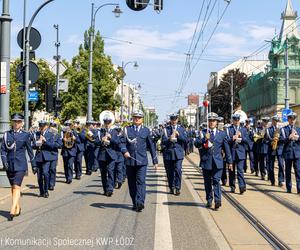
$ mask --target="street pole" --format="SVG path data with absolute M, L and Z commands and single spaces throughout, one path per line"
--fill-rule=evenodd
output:
M 124 94 L 124 75 L 122 75 L 121 88 L 121 110 L 120 119 L 122 123 L 123 121 L 124 117 L 123 119 L 124 106 L 124 102 L 123 98 Z M 122 74 L 125 74 L 124 69 L 124 63 L 122 60 L 122 72 L 123 70 Z
M 285 109 L 289 109 L 289 67 L 288 62 L 289 64 L 288 51 L 288 39 L 286 38 L 285 55 Z
M 95 25 L 94 14 L 94 3 L 92 3 L 91 18 L 91 24 L 89 34 L 89 72 L 88 91 L 88 105 L 87 116 L 87 120 L 90 121 L 92 120 L 92 96 L 93 88 L 92 84 L 93 84 L 92 80 L 93 62 L 93 50 L 94 32 Z
M 59 97 L 59 82 L 60 74 L 59 69 L 60 63 L 59 46 L 60 48 L 59 33 L 59 25 L 57 24 L 58 25 L 54 25 L 54 27 L 56 30 L 56 40 L 55 44 L 56 50 L 56 56 L 54 58 L 56 61 L 56 101 Z
M 55 0 L 47 0 L 37 9 L 31 18 L 27 30 L 26 28 L 26 32 L 25 51 L 26 49 L 25 56 L 25 129 L 28 130 L 29 128 L 29 62 L 30 42 L 30 33 L 33 22 L 35 19 L 37 15 L 43 7 L 50 3 L 54 1 Z
M 0 45 L 1 65 L 1 90 L 3 87 L 3 94 L 0 94 L 0 137 L 2 137 L 5 131 L 9 130 L 10 124 L 9 112 L 10 96 L 10 51 L 11 47 L 10 46 L 11 42 L 10 37 L 11 39 L 11 23 L 12 19 L 9 13 L 9 0 L 2 0 L 2 14 L 0 18 L 1 26 L 1 41 Z
M 23 15 L 23 61 L 22 59 L 23 65 L 23 69 L 25 66 L 25 48 L 26 34 L 25 29 L 26 31 L 26 14 L 27 0 L 24 0 Z
M 89 70 L 88 91 L 88 101 L 87 116 L 87 120 L 90 121 L 93 119 L 92 114 L 92 102 L 93 96 L 92 98 L 93 90 L 93 74 L 92 76 L 93 68 L 93 45 L 95 33 L 95 23 L 96 15 L 100 9 L 106 6 L 116 6 L 115 10 L 113 12 L 117 18 L 118 17 L 119 17 L 122 12 L 119 7 L 120 6 L 116 3 L 107 3 L 100 6 L 95 10 L 94 2 L 93 4 L 92 2 L 91 19 L 91 24 L 89 34 Z
M 130 119 L 130 111 L 131 113 L 130 108 L 130 104 L 131 106 L 130 101 L 130 86 L 128 83 L 127 87 L 128 85 L 128 119 Z
M 233 108 L 234 102 L 234 92 L 233 94 L 234 89 L 233 86 L 234 88 L 233 76 L 233 72 L 230 77 L 231 79 L 231 85 L 230 83 L 231 87 L 230 85 L 231 89 L 231 115 L 230 120 L 233 114 L 233 110 L 234 106 Z

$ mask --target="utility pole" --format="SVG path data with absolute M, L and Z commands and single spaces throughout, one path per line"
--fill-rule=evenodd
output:
M 57 24 L 58 25 L 54 25 L 54 27 L 56 30 L 56 40 L 55 44 L 56 50 L 56 56 L 54 56 L 54 58 L 56 61 L 56 101 L 59 97 L 59 82 L 60 74 L 59 70 L 60 62 L 61 56 L 60 58 L 59 51 L 60 44 L 59 37 L 59 25 Z
M 288 63 L 289 65 L 288 50 L 288 40 L 286 37 L 285 50 L 285 109 L 289 109 L 289 67 Z
M 10 52 L 11 48 L 10 46 L 11 42 L 10 37 L 11 39 L 11 23 L 12 19 L 9 13 L 9 0 L 2 0 L 2 14 L 0 18 L 1 26 L 1 33 L 0 52 L 1 68 L 0 72 L 1 76 L 1 83 L 0 106 L 0 136 L 2 140 L 4 132 L 9 129 L 10 125 L 9 109 L 10 103 Z
M 124 111 L 124 99 L 123 101 L 124 97 L 123 99 L 124 93 L 124 75 L 122 76 L 121 87 L 121 102 L 120 119 L 122 123 L 124 119 L 123 113 Z M 124 63 L 122 60 L 122 74 L 125 74 L 124 69 Z
M 233 114 L 234 106 L 233 108 L 234 102 L 234 87 L 233 76 L 233 72 L 230 77 L 231 79 L 231 85 L 230 83 L 231 87 L 230 85 L 231 89 L 231 115 L 230 120 Z
M 87 117 L 87 121 L 91 121 L 92 119 L 92 101 L 93 83 L 92 79 L 93 65 L 93 50 L 94 32 L 95 25 L 94 14 L 94 3 L 92 3 L 91 18 L 91 24 L 89 32 L 89 71 L 88 90 L 88 104 Z

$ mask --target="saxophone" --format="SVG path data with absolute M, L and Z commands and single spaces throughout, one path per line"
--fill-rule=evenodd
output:
M 275 128 L 277 129 L 275 130 L 273 139 L 271 143 L 272 150 L 275 151 L 277 149 L 280 135 L 280 131 L 279 128 Z

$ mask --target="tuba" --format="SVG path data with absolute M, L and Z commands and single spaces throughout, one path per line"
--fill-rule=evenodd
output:
M 68 150 L 69 149 L 73 148 L 75 144 L 74 135 L 74 134 L 70 128 L 68 128 L 64 133 L 63 141 L 64 143 L 64 148 L 65 146 Z

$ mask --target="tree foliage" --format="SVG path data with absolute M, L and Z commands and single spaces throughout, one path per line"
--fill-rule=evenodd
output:
M 231 110 L 231 85 L 229 84 L 231 81 L 231 76 L 233 73 L 233 89 L 234 103 L 233 108 L 234 110 L 240 106 L 241 104 L 239 96 L 239 92 L 245 85 L 248 79 L 247 75 L 238 69 L 233 69 L 235 70 L 230 70 L 224 74 L 221 80 L 219 85 L 212 88 L 209 92 L 211 99 L 211 111 L 216 113 L 220 116 L 224 117 L 225 122 L 230 122 Z
M 45 92 L 46 84 L 55 85 L 55 74 L 51 71 L 48 63 L 41 59 L 35 62 L 38 66 L 40 74 L 38 81 L 33 85 L 39 93 L 39 98 L 38 102 L 29 102 L 29 109 L 32 111 L 41 110 L 45 109 Z M 18 59 L 11 64 L 10 83 L 10 113 L 19 112 L 24 112 L 25 95 L 24 91 L 18 89 L 23 85 L 17 81 L 16 76 L 16 70 L 17 66 L 22 62 Z
M 100 35 L 99 31 L 95 37 L 93 48 L 93 111 L 92 115 L 94 120 L 99 120 L 99 114 L 104 110 L 116 110 L 120 105 L 120 101 L 118 98 L 114 98 L 115 91 L 117 86 L 121 80 L 119 70 L 114 69 L 110 57 L 104 54 L 104 42 Z M 63 106 L 61 115 L 63 120 L 74 118 L 77 116 L 85 116 L 87 112 L 87 103 L 88 97 L 87 93 L 88 85 L 89 51 L 88 34 L 89 33 L 85 32 L 83 45 L 80 45 L 78 54 L 73 58 L 71 63 L 65 73 L 63 78 L 68 78 L 69 80 L 68 92 L 62 94 Z

